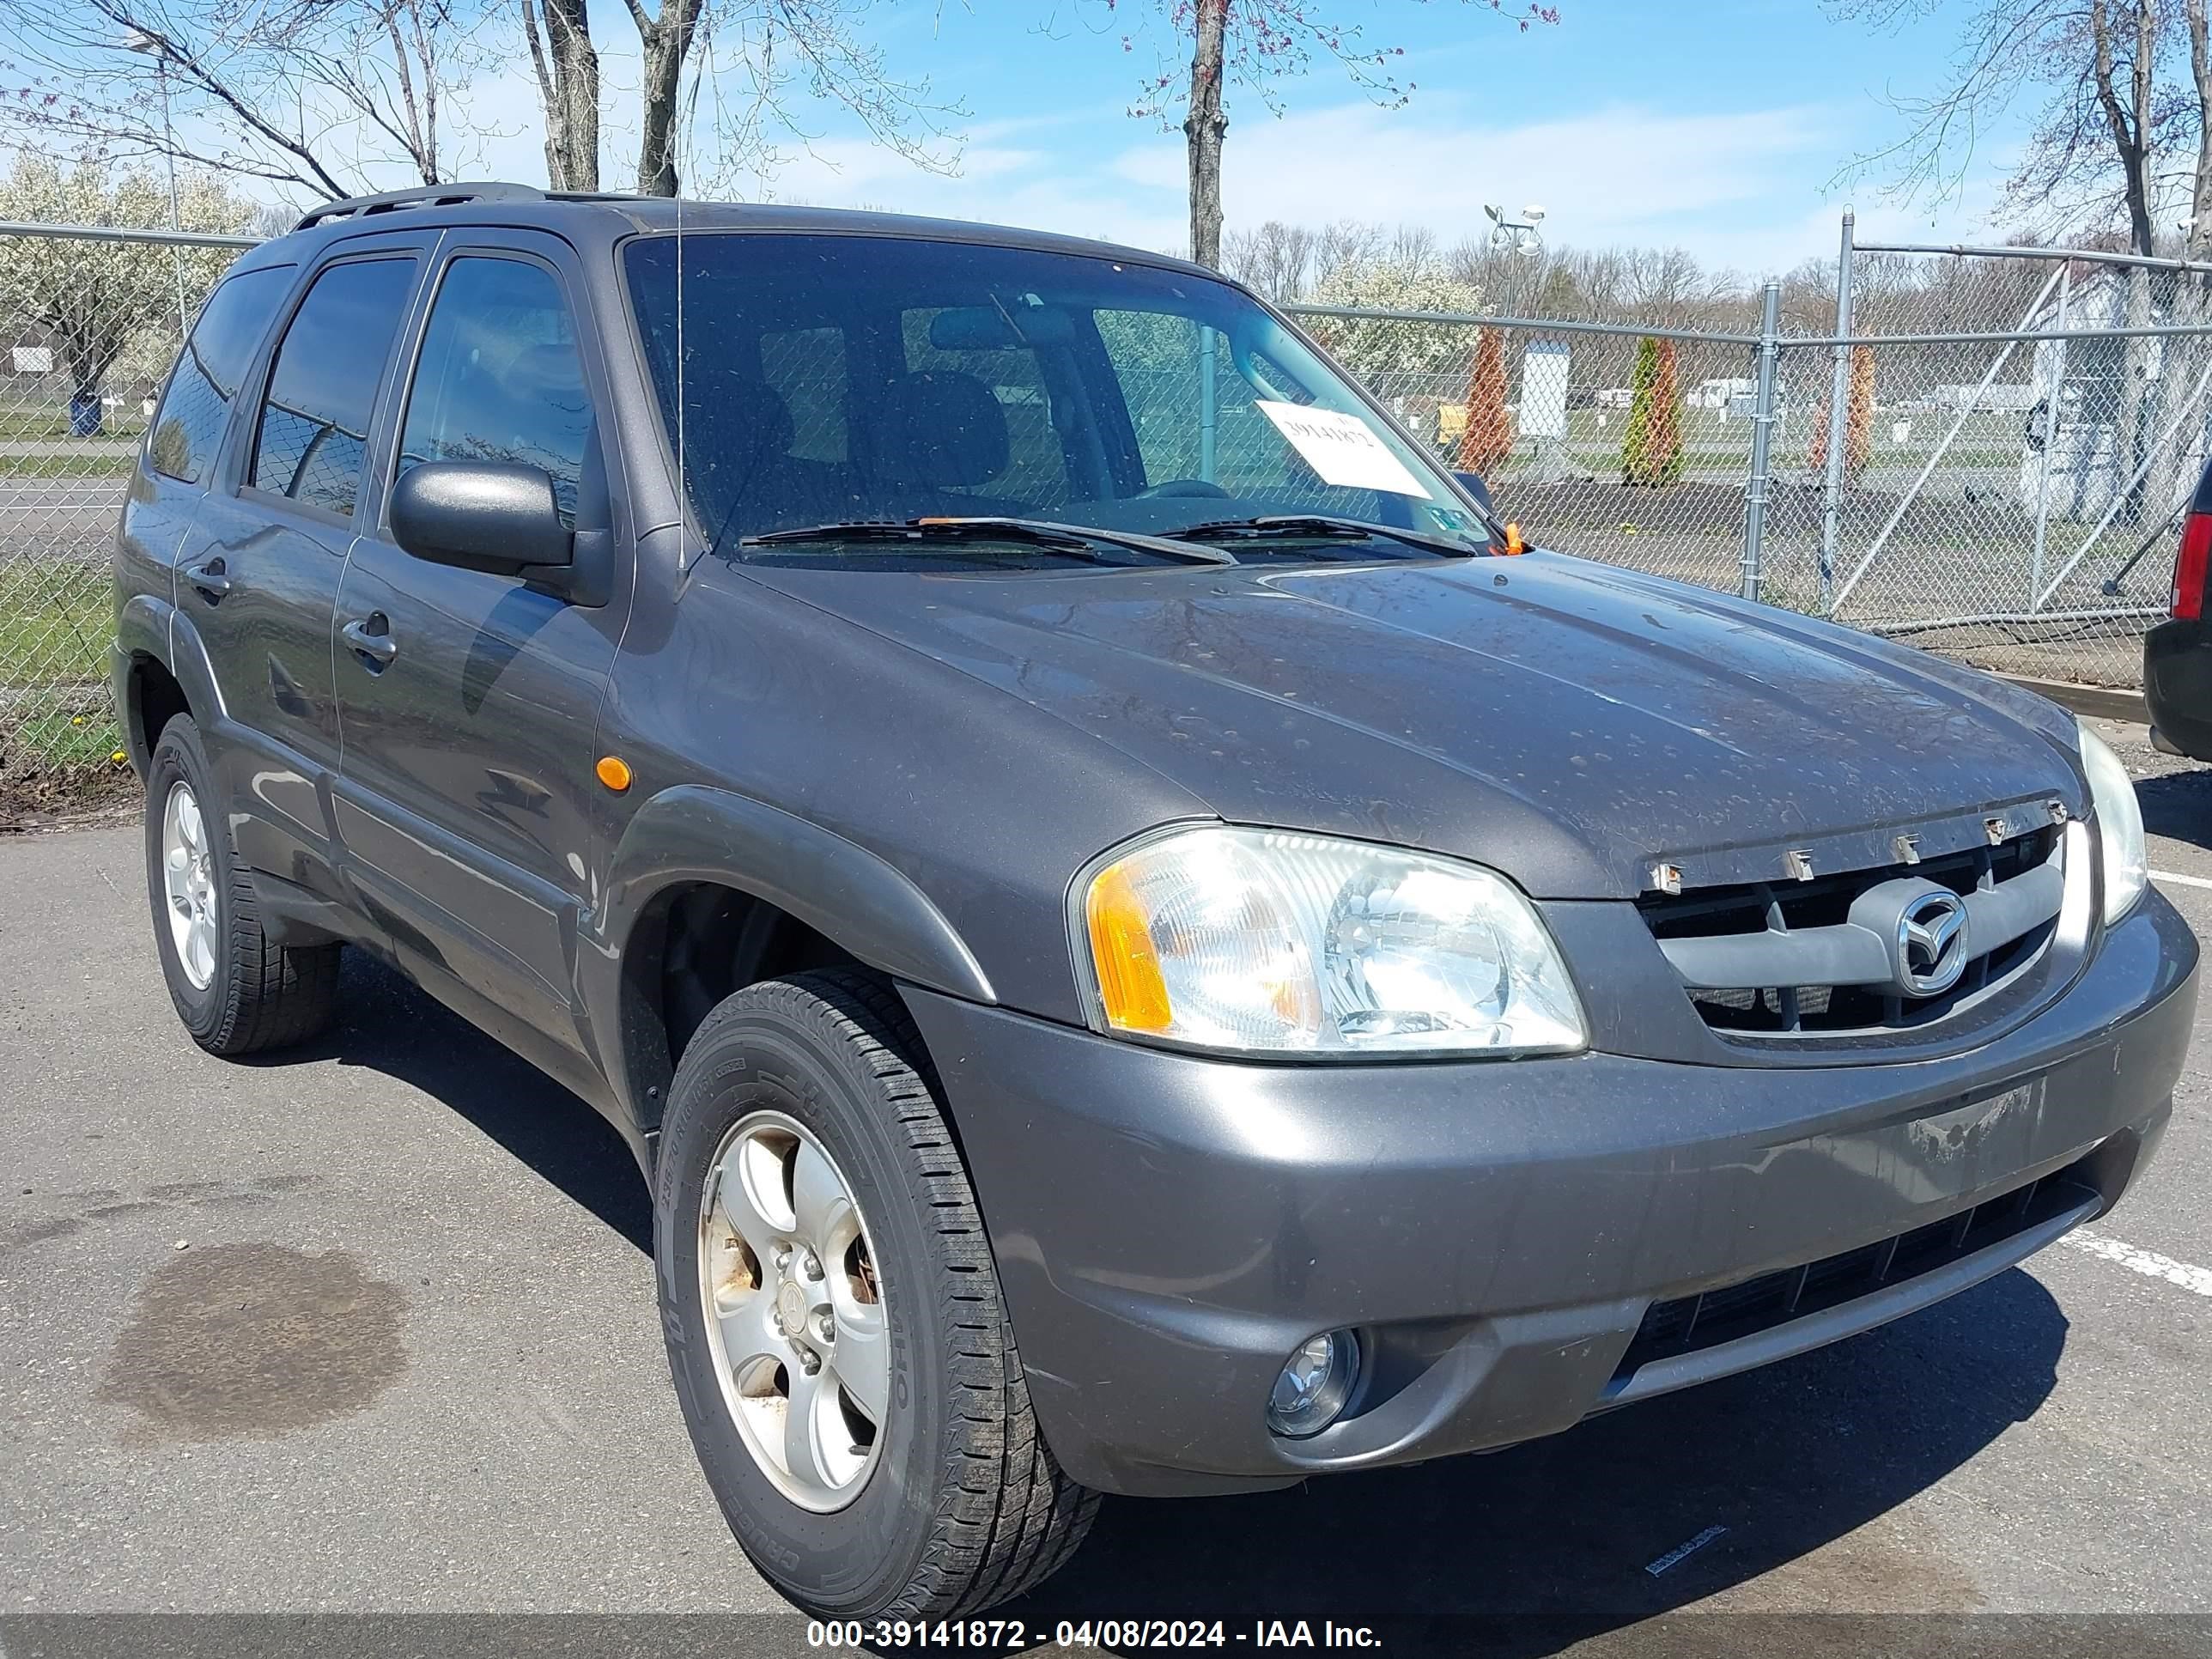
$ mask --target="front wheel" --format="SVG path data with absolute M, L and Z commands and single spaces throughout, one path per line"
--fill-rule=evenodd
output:
M 931 1089 L 918 1037 L 893 990 L 859 971 L 828 970 L 750 986 L 721 1003 L 690 1041 L 672 1088 L 655 1174 L 657 1279 L 672 1373 L 699 1460 L 738 1542 L 763 1576 L 808 1612 L 831 1618 L 935 1618 L 974 1613 L 1036 1584 L 1071 1556 L 1094 1516 L 1097 1498 L 1063 1476 L 1038 1434 L 984 1231 L 965 1170 Z

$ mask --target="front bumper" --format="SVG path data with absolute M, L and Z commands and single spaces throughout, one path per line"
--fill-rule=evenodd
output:
M 989 1232 L 1040 1425 L 1065 1469 L 1088 1486 L 1135 1495 L 1231 1491 L 1512 1443 L 1566 1428 L 1595 1411 L 1848 1334 L 1985 1278 L 2119 1198 L 2164 1129 L 2194 1012 L 2197 945 L 2187 925 L 2156 893 L 2107 936 L 2072 989 L 2035 1018 L 1974 1051 L 1937 1060 L 1778 1070 L 1683 1065 L 1594 1053 L 1565 1059 L 1351 1066 L 1248 1064 L 1158 1051 L 910 988 L 905 994 L 942 1078 Z M 2055 1200 L 1990 1247 L 1736 1342 L 1621 1371 L 1650 1308 L 1913 1233 L 2063 1170 Z M 1310 1335 L 1340 1326 L 1361 1330 L 1370 1375 L 1353 1413 L 1311 1439 L 1285 1440 L 1265 1427 L 1262 1407 L 1284 1358 Z

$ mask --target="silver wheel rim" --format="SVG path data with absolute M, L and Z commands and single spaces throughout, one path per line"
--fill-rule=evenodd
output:
M 698 1260 L 699 1286 L 708 1344 L 726 1405 L 747 1450 L 785 1498 L 811 1512 L 831 1512 L 854 1501 L 878 1463 L 889 1403 L 889 1343 L 874 1256 L 865 1220 L 840 1170 L 811 1133 L 784 1113 L 764 1110 L 747 1115 L 728 1131 L 709 1166 L 702 1194 Z
M 174 951 L 185 978 L 195 990 L 205 990 L 212 981 L 216 967 L 217 903 L 208 831 L 193 792 L 185 782 L 173 784 L 163 805 L 161 854 L 167 916 Z

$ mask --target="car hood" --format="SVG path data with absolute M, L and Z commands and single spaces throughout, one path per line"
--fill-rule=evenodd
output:
M 1266 568 L 920 574 L 755 567 L 747 574 L 1041 708 L 1167 776 L 1229 820 L 1376 839 L 1475 859 L 1512 875 L 1538 897 L 1625 897 L 1649 887 L 1655 862 L 1675 863 L 1690 885 L 1894 863 L 1896 835 L 1913 830 L 1925 856 L 1979 842 L 1994 813 L 2021 829 L 2085 808 L 2071 717 L 2042 699 L 1990 678 L 1806 617 L 1556 554 L 1518 558 Z M 975 740 L 989 742 L 988 710 L 979 710 Z

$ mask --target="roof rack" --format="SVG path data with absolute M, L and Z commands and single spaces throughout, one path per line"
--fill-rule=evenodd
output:
M 363 196 L 323 204 L 301 216 L 293 228 L 301 230 L 339 218 L 361 217 L 405 209 L 437 207 L 472 203 L 543 201 L 546 193 L 532 186 L 509 183 L 490 182 L 479 184 L 432 185 Z

